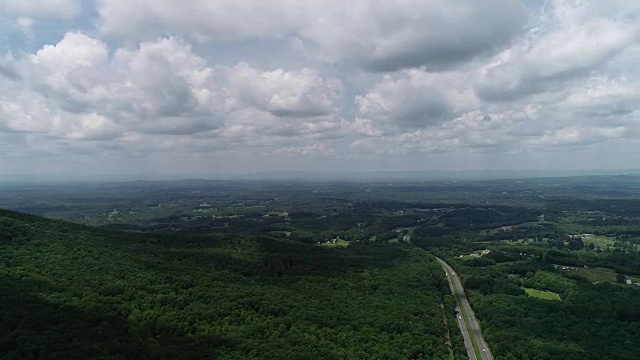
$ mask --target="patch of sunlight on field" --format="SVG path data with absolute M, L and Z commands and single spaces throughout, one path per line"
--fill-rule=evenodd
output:
M 560 296 L 557 293 L 549 291 L 545 291 L 529 288 L 523 287 L 528 296 L 542 299 L 547 300 L 560 300 Z

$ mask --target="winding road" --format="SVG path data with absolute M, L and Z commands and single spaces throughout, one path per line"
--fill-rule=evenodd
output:
M 440 263 L 444 269 L 447 276 L 452 293 L 457 299 L 458 306 L 456 307 L 458 324 L 463 335 L 464 341 L 467 351 L 470 360 L 492 360 L 494 359 L 483 337 L 479 324 L 464 292 L 460 279 L 454 270 L 445 262 L 441 258 L 436 258 Z

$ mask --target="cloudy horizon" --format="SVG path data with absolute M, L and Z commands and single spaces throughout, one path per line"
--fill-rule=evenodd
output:
M 550 169 L 561 170 L 640 168 L 639 68 L 640 3 L 621 0 L 601 1 L 407 0 L 400 1 L 358 0 L 347 2 L 311 0 L 238 1 L 106 0 L 0 0 L 0 142 L 0 175 L 23 174 L 79 175 L 149 173 L 242 173 L 275 170 L 325 171 L 526 170 Z

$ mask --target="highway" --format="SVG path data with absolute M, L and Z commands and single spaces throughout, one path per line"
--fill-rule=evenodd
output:
M 444 269 L 448 279 L 452 293 L 456 297 L 458 305 L 456 309 L 458 313 L 457 318 L 459 326 L 462 332 L 469 359 L 474 360 L 492 360 L 494 359 L 483 337 L 479 324 L 464 292 L 461 281 L 455 271 L 445 262 L 441 259 L 437 258 Z

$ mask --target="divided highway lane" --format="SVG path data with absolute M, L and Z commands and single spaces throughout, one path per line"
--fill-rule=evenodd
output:
M 440 263 L 444 269 L 448 279 L 452 293 L 456 297 L 458 305 L 456 309 L 458 312 L 458 323 L 462 333 L 469 358 L 472 360 L 492 360 L 494 359 L 483 337 L 479 324 L 464 292 L 460 279 L 454 270 L 445 262 L 441 258 L 436 258 Z

